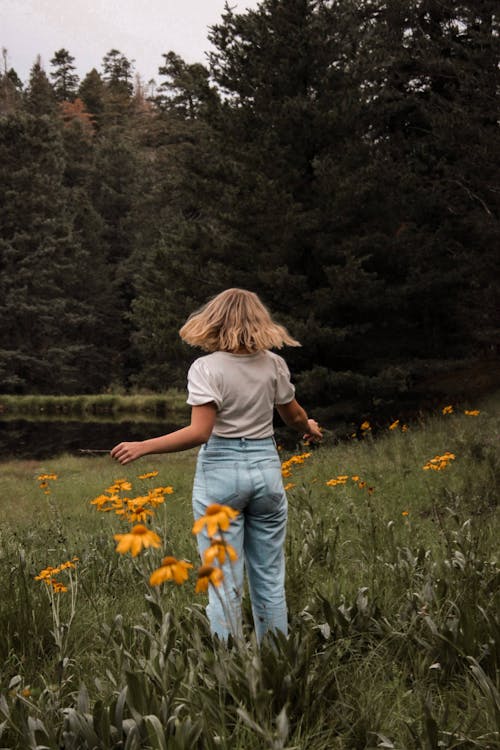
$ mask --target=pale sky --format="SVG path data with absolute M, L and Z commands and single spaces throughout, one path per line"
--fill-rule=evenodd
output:
M 189 62 L 206 62 L 205 54 L 210 47 L 207 37 L 209 27 L 220 22 L 226 0 L 109 0 L 0 0 L 0 46 L 8 50 L 7 67 L 13 67 L 25 83 L 38 53 L 47 73 L 51 71 L 50 60 L 56 51 L 64 47 L 74 57 L 78 75 L 82 78 L 94 67 L 100 72 L 103 56 L 112 49 L 117 49 L 129 59 L 135 61 L 135 70 L 145 82 L 154 77 L 158 83 L 158 68 L 163 62 L 162 54 L 172 50 Z M 229 5 L 238 13 L 257 6 L 260 0 L 230 0 Z

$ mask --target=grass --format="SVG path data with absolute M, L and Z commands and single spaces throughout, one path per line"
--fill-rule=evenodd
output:
M 0 701 L 1 746 L 22 750 L 29 748 L 161 748 L 165 750 L 281 748 L 305 750 L 391 748 L 410 750 L 424 748 L 497 748 L 500 735 L 500 642 L 498 537 L 498 422 L 493 399 L 473 418 L 458 412 L 433 417 L 409 427 L 319 448 L 302 464 L 292 467 L 287 555 L 287 594 L 291 620 L 289 638 L 270 639 L 259 652 L 252 638 L 248 600 L 245 604 L 247 639 L 245 647 L 227 647 L 210 639 L 201 597 L 193 595 L 193 586 L 150 588 L 146 577 L 165 553 L 196 560 L 195 544 L 191 532 L 190 490 L 196 452 L 153 457 L 124 469 L 105 458 L 60 457 L 51 462 L 8 461 L 1 464 L 0 499 L 3 520 L 0 547 L 3 575 L 0 581 L 0 662 L 3 666 Z M 152 483 L 175 486 L 153 523 L 164 542 L 161 550 L 150 550 L 134 559 L 115 554 L 113 536 L 124 524 L 110 513 L 98 513 L 88 502 L 119 477 L 131 480 L 137 493 Z M 78 555 L 78 597 L 71 622 L 70 592 L 60 595 L 59 645 L 45 586 L 32 578 L 43 568 L 71 558 Z M 423 471 L 424 463 L 448 450 L 457 456 L 443 471 Z M 48 496 L 38 486 L 37 475 L 54 471 L 59 475 Z M 159 470 L 155 480 L 137 480 L 138 473 Z M 346 482 L 327 487 L 327 480 L 346 474 Z

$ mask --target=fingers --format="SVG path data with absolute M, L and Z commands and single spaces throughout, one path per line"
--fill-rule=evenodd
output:
M 120 443 L 112 449 L 110 453 L 111 457 L 118 461 L 120 464 L 124 465 L 134 460 L 135 457 L 130 443 Z

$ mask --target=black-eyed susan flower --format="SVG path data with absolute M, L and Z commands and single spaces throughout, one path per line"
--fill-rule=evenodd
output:
M 163 558 L 161 566 L 152 573 L 150 577 L 150 583 L 152 586 L 156 586 L 168 580 L 171 580 L 180 585 L 188 579 L 189 575 L 188 570 L 194 567 L 192 564 L 184 560 L 179 560 L 172 556 L 168 556 Z
M 360 428 L 363 432 L 366 432 L 371 431 L 371 426 L 369 422 L 370 421 L 365 421 L 361 423 Z
M 217 559 L 220 564 L 224 564 L 226 557 L 233 562 L 238 559 L 238 555 L 234 547 L 223 540 L 219 538 L 213 538 L 210 545 L 203 553 L 203 560 L 206 565 L 210 565 Z
M 39 580 L 51 583 L 50 580 L 54 575 L 57 575 L 60 571 L 60 567 L 47 566 L 45 569 L 41 570 L 39 574 L 33 577 L 35 580 Z
M 147 520 L 148 516 L 153 516 L 154 512 L 143 505 L 129 502 L 128 506 L 126 512 L 125 510 L 127 520 L 131 522 L 143 522 Z
M 158 548 L 161 546 L 161 539 L 156 533 L 142 524 L 138 524 L 132 528 L 130 532 L 123 534 L 115 534 L 114 537 L 118 542 L 116 551 L 121 554 L 125 554 L 130 551 L 133 556 L 137 556 L 143 548 L 153 547 Z
M 393 430 L 397 429 L 400 423 L 400 420 L 398 419 L 396 420 L 390 424 L 388 429 L 392 431 Z
M 224 577 L 222 570 L 217 567 L 209 565 L 203 565 L 199 568 L 197 582 L 195 588 L 195 593 L 206 592 L 210 584 L 217 587 L 220 585 Z
M 206 510 L 206 514 L 200 518 L 196 520 L 193 526 L 192 534 L 199 534 L 205 525 L 209 537 L 213 537 L 218 531 L 226 531 L 229 527 L 231 521 L 238 516 L 238 511 L 228 506 L 217 504 L 211 504 Z
M 443 415 L 452 414 L 454 410 L 452 405 L 448 405 L 443 407 L 442 412 Z
M 465 415 L 470 416 L 477 416 L 480 414 L 480 410 L 474 409 L 476 410 L 465 410 L 464 413 Z
M 125 479 L 116 479 L 111 486 L 106 489 L 106 492 L 109 492 L 111 494 L 115 494 L 121 491 L 129 491 L 133 488 L 131 482 Z
M 155 478 L 160 473 L 157 471 L 153 471 L 142 474 L 137 477 L 142 480 L 146 480 L 151 478 Z
M 422 469 L 426 471 L 432 470 L 433 471 L 440 471 L 445 469 L 451 461 L 455 460 L 456 456 L 452 452 L 447 452 L 442 455 L 438 455 L 431 459 L 423 465 Z
M 282 477 L 287 478 L 291 476 L 291 467 L 295 465 L 299 465 L 303 464 L 305 460 L 313 454 L 310 452 L 305 452 L 301 454 L 294 455 L 288 459 L 282 462 L 281 469 Z
M 52 589 L 54 593 L 63 593 L 68 591 L 68 587 L 63 584 L 57 581 L 53 580 L 52 581 Z
M 97 510 L 102 510 L 108 503 L 112 502 L 112 498 L 110 495 L 102 494 L 90 501 L 90 504 L 97 506 Z
M 337 477 L 326 481 L 326 485 L 329 486 L 345 485 L 348 479 L 349 479 L 348 475 L 338 475 Z

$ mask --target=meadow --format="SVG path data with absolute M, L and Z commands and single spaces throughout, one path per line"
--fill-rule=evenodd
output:
M 196 452 L 150 457 L 123 469 L 106 457 L 61 456 L 48 462 L 6 461 L 0 465 L 1 540 L 0 615 L 0 747 L 15 750 L 139 750 L 250 750 L 257 749 L 308 750 L 481 748 L 491 750 L 500 746 L 500 618 L 498 398 L 491 398 L 467 414 L 458 405 L 405 426 L 396 422 L 373 435 L 369 424 L 361 425 L 356 437 L 338 443 L 330 435 L 318 449 L 298 445 L 295 454 L 282 450 L 290 513 L 287 547 L 287 593 L 290 616 L 290 637 L 269 637 L 258 650 L 253 637 L 248 597 L 245 601 L 245 642 L 224 644 L 211 638 L 204 611 L 205 593 L 194 593 L 197 563 L 190 505 L 190 492 Z M 139 516 L 146 503 L 135 503 L 136 519 L 160 536 L 161 547 L 144 549 L 136 556 L 116 553 L 115 534 L 126 533 L 132 525 L 122 513 L 99 511 L 99 497 L 113 494 L 144 497 L 157 486 L 164 500 L 152 509 L 155 515 Z M 151 586 L 148 579 L 166 555 L 193 562 L 187 583 Z M 102 510 L 112 504 L 101 499 Z

